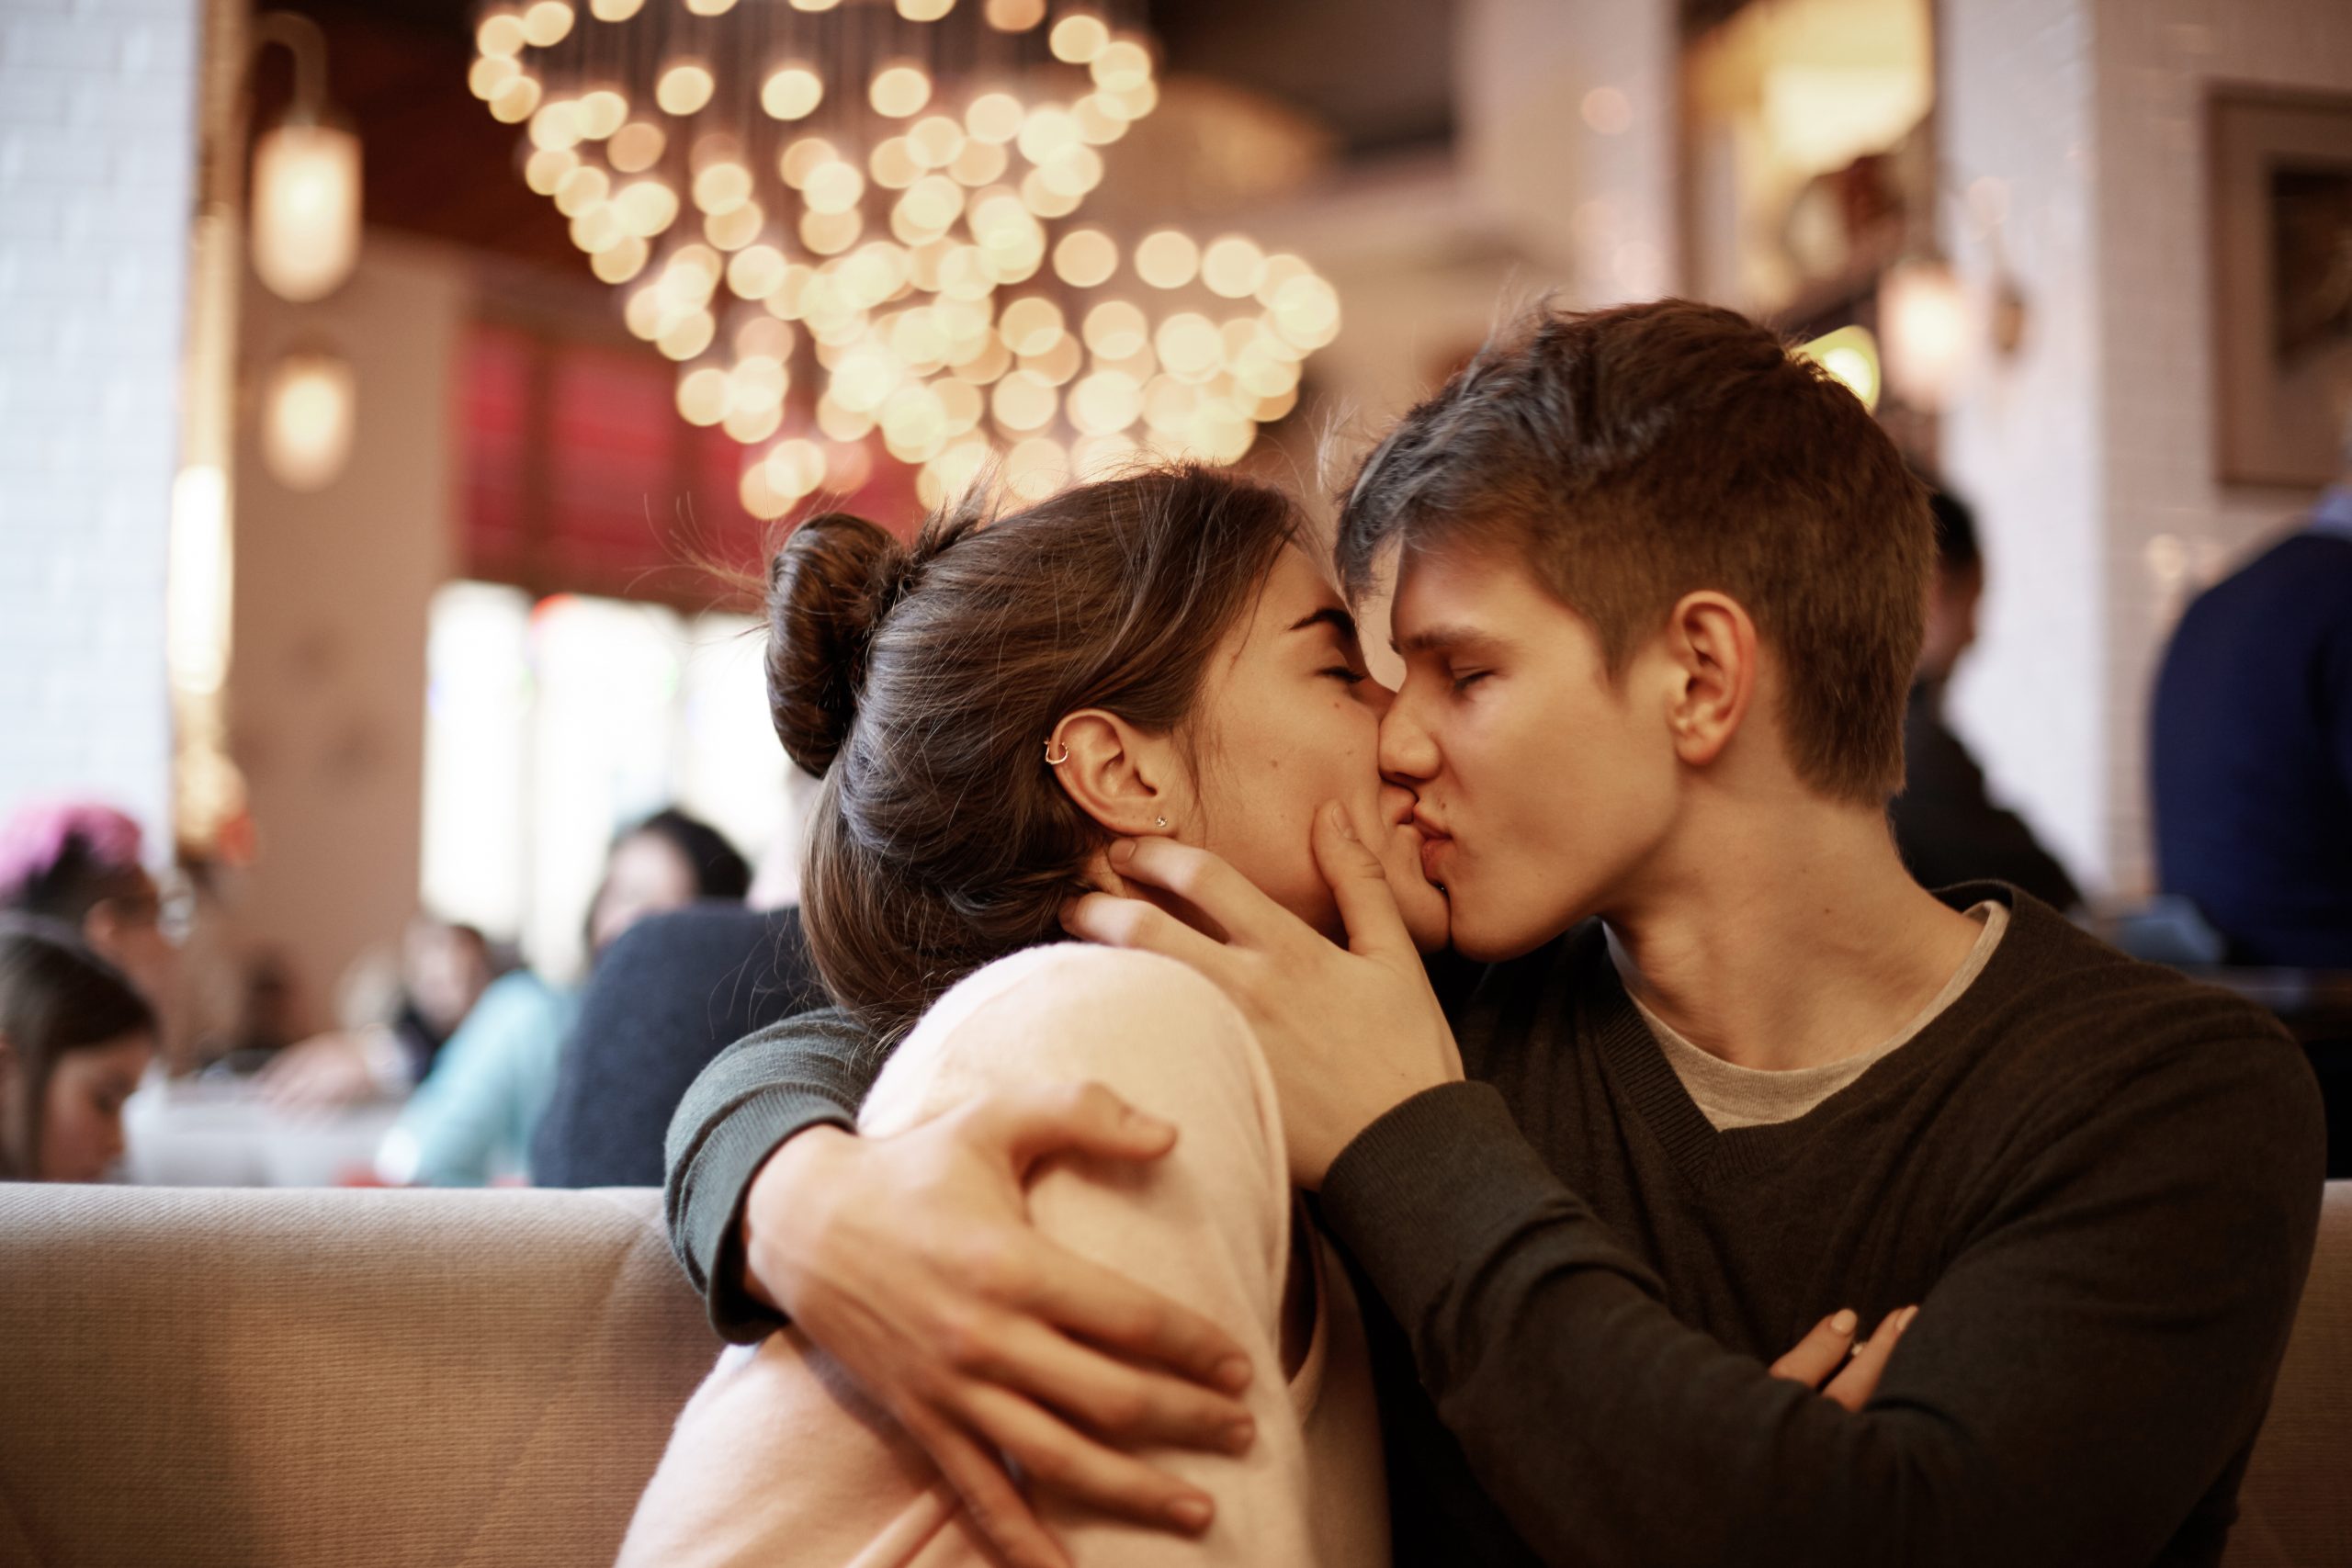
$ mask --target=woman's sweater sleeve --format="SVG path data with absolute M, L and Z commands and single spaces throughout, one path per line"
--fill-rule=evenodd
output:
M 783 1324 L 784 1319 L 754 1300 L 742 1284 L 739 1238 L 742 1206 L 754 1176 L 772 1152 L 799 1132 L 817 1125 L 854 1126 L 856 1113 L 881 1066 L 883 1054 L 873 1037 L 837 1009 L 794 1016 L 749 1036 L 722 1052 L 695 1079 L 672 1119 L 665 1142 L 665 1218 L 671 1245 L 695 1287 L 704 1296 L 713 1329 L 729 1342 L 752 1344 Z

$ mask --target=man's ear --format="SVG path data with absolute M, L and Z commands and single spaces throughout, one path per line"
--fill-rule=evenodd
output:
M 1666 650 L 1675 671 L 1668 714 L 1679 759 L 1696 767 L 1713 762 L 1740 728 L 1754 700 L 1758 675 L 1758 639 L 1751 615 L 1736 600 L 1716 591 L 1700 591 L 1683 596 L 1671 610 L 1667 627 Z
M 1105 829 L 1120 837 L 1173 836 L 1186 795 L 1181 761 L 1170 738 L 1146 732 L 1104 710 L 1089 708 L 1066 716 L 1055 731 L 1047 758 L 1065 757 L 1050 767 L 1057 782 L 1077 805 Z

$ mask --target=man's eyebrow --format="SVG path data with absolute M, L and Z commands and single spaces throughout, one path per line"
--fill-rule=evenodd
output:
M 1502 646 L 1502 639 L 1475 626 L 1456 624 L 1427 627 L 1399 640 L 1392 638 L 1391 648 L 1401 656 L 1409 657 L 1441 651 L 1460 652 L 1490 651 Z
M 1344 641 L 1354 642 L 1359 635 L 1355 620 L 1346 609 L 1335 605 L 1327 605 L 1315 610 L 1292 625 L 1287 630 L 1293 632 L 1306 630 L 1319 625 L 1327 625 L 1332 627 Z

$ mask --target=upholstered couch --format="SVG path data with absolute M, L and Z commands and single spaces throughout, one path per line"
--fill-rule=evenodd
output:
M 607 1562 L 681 1404 L 717 1348 L 661 1235 L 657 1194 L 649 1190 L 425 1192 L 0 1187 L 0 1564 L 217 1564 L 223 1568 L 516 1568 Z M 2329 1192 L 2320 1254 L 2229 1554 L 2233 1568 L 2352 1564 L 2352 1183 Z

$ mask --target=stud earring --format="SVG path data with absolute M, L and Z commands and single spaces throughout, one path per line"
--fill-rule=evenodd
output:
M 1164 816 L 1157 816 L 1154 819 L 1155 828 L 1164 830 L 1169 827 L 1168 820 Z

